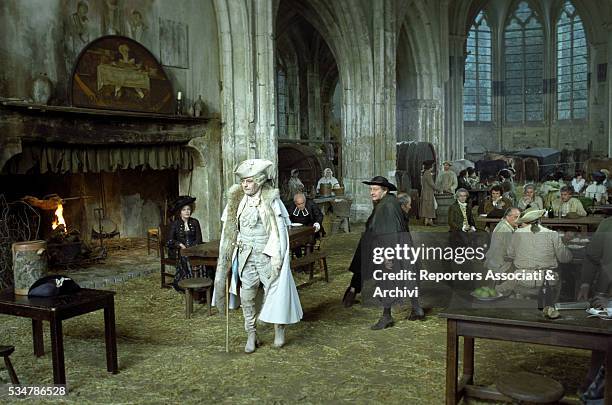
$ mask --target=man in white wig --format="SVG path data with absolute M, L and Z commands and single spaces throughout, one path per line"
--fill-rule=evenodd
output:
M 288 231 L 289 221 L 287 212 L 279 197 L 279 191 L 269 183 L 268 171 L 272 165 L 270 161 L 259 159 L 249 159 L 239 164 L 234 173 L 240 178 L 240 184 L 231 187 L 227 196 L 227 203 L 222 216 L 223 226 L 220 245 L 219 258 L 215 280 L 215 296 L 216 304 L 220 309 L 224 308 L 224 293 L 230 267 L 232 271 L 230 290 L 230 297 L 237 294 L 237 285 L 240 284 L 240 299 L 245 320 L 245 329 L 248 335 L 245 350 L 246 354 L 254 352 L 259 343 L 256 332 L 256 318 L 257 312 L 255 301 L 259 286 L 264 285 L 264 300 L 259 317 L 261 321 L 275 324 L 274 346 L 281 347 L 285 344 L 285 325 L 299 322 L 303 314 L 295 284 L 290 271 L 290 257 Z

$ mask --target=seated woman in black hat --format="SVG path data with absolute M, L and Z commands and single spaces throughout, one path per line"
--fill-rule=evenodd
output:
M 180 196 L 171 207 L 171 211 L 176 219 L 171 224 L 169 233 L 167 236 L 167 245 L 170 250 L 170 257 L 178 257 L 176 272 L 174 277 L 173 286 L 177 291 L 181 290 L 178 286 L 179 281 L 185 278 L 192 278 L 193 274 L 191 266 L 187 258 L 180 255 L 180 250 L 192 246 L 202 243 L 202 235 L 199 221 L 191 216 L 194 209 L 195 198 L 188 196 Z

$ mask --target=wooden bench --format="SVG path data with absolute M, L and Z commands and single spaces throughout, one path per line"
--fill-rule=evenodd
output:
M 322 250 L 318 250 L 307 254 L 299 258 L 295 258 L 291 260 L 291 269 L 294 270 L 304 267 L 309 267 L 309 281 L 306 283 L 300 285 L 299 287 L 303 287 L 312 283 L 314 274 L 314 264 L 318 262 L 320 271 L 323 271 L 323 277 L 326 282 L 329 282 L 327 262 L 326 261 L 326 252 Z

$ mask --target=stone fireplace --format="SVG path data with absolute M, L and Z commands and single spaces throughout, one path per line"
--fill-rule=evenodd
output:
M 218 119 L 78 108 L 35 105 L 0 99 L 0 191 L 9 202 L 28 196 L 43 199 L 55 194 L 64 201 L 63 207 L 68 230 L 78 230 L 82 238 L 88 240 L 99 231 L 99 220 L 102 216 L 107 224 L 114 224 L 120 237 L 144 237 L 147 230 L 163 222 L 167 200 L 182 194 L 191 194 L 199 200 L 195 215 L 201 221 L 204 239 L 218 237 L 218 219 L 221 207 L 220 183 L 214 179 L 220 178 L 220 149 Z M 53 211 L 41 210 L 41 229 L 39 237 L 44 239 L 50 236 Z

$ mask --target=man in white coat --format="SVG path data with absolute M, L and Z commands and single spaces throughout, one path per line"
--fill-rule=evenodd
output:
M 255 301 L 259 286 L 264 285 L 264 300 L 259 317 L 260 321 L 275 324 L 275 334 L 274 345 L 281 348 L 285 342 L 285 325 L 299 322 L 303 315 L 297 291 L 289 266 L 290 262 L 289 241 L 287 228 L 290 224 L 287 212 L 280 199 L 278 189 L 272 187 L 269 183 L 268 171 L 273 162 L 260 159 L 250 159 L 239 164 L 234 173 L 240 177 L 240 185 L 235 185 L 230 188 L 226 206 L 222 215 L 223 227 L 220 245 L 219 258 L 215 280 L 216 304 L 221 310 L 224 306 L 224 293 L 230 267 L 232 271 L 230 294 L 236 295 L 238 282 L 240 286 L 240 299 L 245 320 L 245 329 L 248 335 L 245 350 L 246 354 L 254 352 L 259 343 L 256 332 L 256 320 L 257 312 Z

